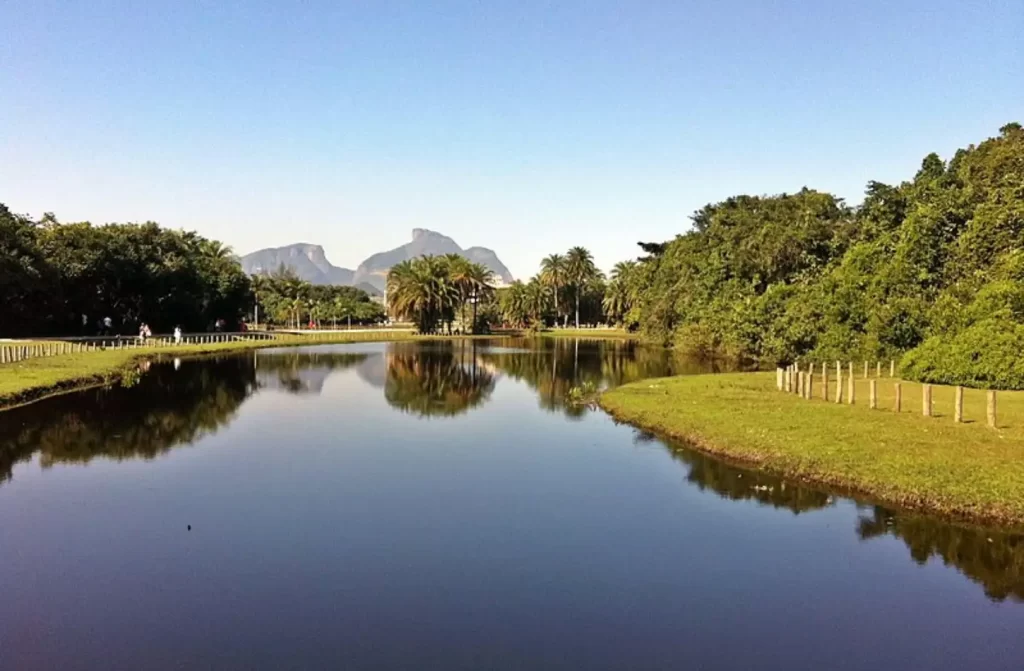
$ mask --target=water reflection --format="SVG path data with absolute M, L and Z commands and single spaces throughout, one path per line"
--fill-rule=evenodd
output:
M 455 343 L 431 343 L 424 347 L 406 343 L 393 345 L 386 354 L 386 380 L 384 394 L 389 406 L 422 417 L 449 417 L 461 414 L 480 406 L 488 400 L 495 387 L 494 369 L 477 355 L 477 341 Z
M 177 446 L 190 444 L 228 424 L 242 403 L 257 388 L 251 361 L 236 357 L 193 363 L 177 371 L 171 366 L 153 366 L 146 374 L 132 379 L 132 384 L 61 396 L 30 406 L 0 413 L 0 483 L 10 479 L 13 466 L 39 452 L 41 465 L 45 468 L 60 463 L 85 463 L 99 456 L 117 460 L 140 458 L 151 459 Z
M 939 559 L 980 585 L 990 599 L 1024 601 L 1024 534 L 1006 532 L 953 524 L 938 519 L 879 506 L 863 506 L 854 531 L 864 541 L 887 536 L 902 540 L 916 564 L 923 565 L 931 559 Z M 687 466 L 686 480 L 703 490 L 709 490 L 723 498 L 733 500 L 753 500 L 762 505 L 790 510 L 796 515 L 835 506 L 835 498 L 826 492 L 802 486 L 763 472 L 738 467 L 677 444 L 664 444 L 675 460 Z M 637 430 L 633 441 L 643 443 L 662 443 L 657 437 L 647 432 Z
M 597 342 L 496 340 L 463 342 L 399 343 L 376 346 L 366 351 L 270 351 L 240 356 L 152 365 L 130 388 L 117 387 L 64 396 L 0 414 L 0 485 L 11 478 L 13 466 L 37 454 L 44 469 L 60 463 L 84 463 L 99 457 L 114 459 L 151 459 L 176 447 L 189 445 L 227 425 L 247 398 L 263 389 L 298 395 L 322 394 L 331 375 L 352 369 L 361 393 L 382 395 L 389 407 L 419 418 L 457 417 L 487 404 L 503 376 L 522 383 L 534 391 L 541 409 L 580 419 L 589 410 L 567 401 L 572 386 L 588 383 L 600 389 L 640 379 L 708 370 L 707 365 L 673 358 L 669 352 L 616 341 Z M 865 542 L 884 536 L 903 542 L 915 562 L 940 560 L 980 585 L 991 599 L 1024 601 L 1024 539 L 1022 535 L 954 525 L 936 519 L 875 507 L 864 507 L 852 532 Z M 668 445 L 649 433 L 635 432 L 634 442 L 667 450 L 685 470 L 685 482 L 730 501 L 747 501 L 800 514 L 823 510 L 837 504 L 829 493 L 728 464 L 679 445 Z
M 859 537 L 866 540 L 889 535 L 899 539 L 906 544 L 914 561 L 922 565 L 932 558 L 939 559 L 946 565 L 955 567 L 962 573 L 983 587 L 987 596 L 998 601 L 1009 599 L 1019 602 L 1024 601 L 1024 535 L 940 523 L 930 518 L 893 511 L 880 506 L 875 506 L 860 517 L 857 530 Z

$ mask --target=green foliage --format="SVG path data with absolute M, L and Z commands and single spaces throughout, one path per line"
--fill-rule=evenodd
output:
M 738 196 L 705 207 L 693 215 L 693 230 L 661 245 L 641 243 L 645 255 L 610 281 L 604 307 L 610 318 L 626 326 L 638 326 L 644 337 L 704 356 L 724 356 L 776 364 L 800 358 L 891 358 L 928 344 L 909 371 L 927 371 L 932 378 L 1024 387 L 1009 371 L 999 375 L 985 367 L 1002 360 L 998 351 L 985 355 L 974 347 L 1012 346 L 1016 324 L 1024 324 L 1024 135 L 1019 124 L 1007 124 L 999 136 L 960 151 L 946 164 L 934 153 L 926 157 L 913 180 L 895 186 L 869 181 L 863 205 L 852 209 L 832 195 L 810 190 L 770 197 Z M 1001 321 L 998 339 L 986 346 L 981 321 Z M 940 355 L 976 352 L 945 370 Z
M 152 329 L 167 331 L 178 325 L 188 330 L 203 330 L 219 319 L 232 326 L 243 318 L 250 300 L 249 281 L 227 247 L 192 233 L 165 229 L 154 223 L 93 225 L 87 222 L 61 225 L 50 213 L 39 222 L 13 215 L 0 204 L 0 295 L 4 296 L 6 316 L 2 335 L 94 334 L 101 319 L 110 317 L 117 332 L 134 333 L 142 321 L 149 323 Z
M 355 287 L 330 285 L 315 285 L 300 279 L 290 270 L 283 266 L 273 273 L 253 276 L 251 280 L 257 306 L 262 307 L 262 321 L 297 328 L 312 323 L 318 328 L 357 324 L 374 324 L 384 320 L 384 309 L 380 304 L 373 302 L 366 292 Z
M 451 254 L 443 256 L 425 256 L 401 262 L 390 269 L 387 279 L 388 305 L 391 314 L 396 317 L 412 319 L 416 324 L 420 333 L 436 333 L 445 328 L 451 334 L 456 317 L 460 318 L 463 332 L 479 330 L 478 313 L 478 304 L 485 301 L 492 292 L 493 273 L 483 265 L 471 262 L 458 255 Z M 467 304 L 473 312 L 471 321 L 467 316 Z

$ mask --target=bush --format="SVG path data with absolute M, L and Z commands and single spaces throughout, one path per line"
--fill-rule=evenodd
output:
M 902 358 L 901 369 L 905 377 L 925 382 L 997 389 L 1024 389 L 1024 325 L 1004 319 L 990 318 L 977 322 L 956 335 L 931 337 Z

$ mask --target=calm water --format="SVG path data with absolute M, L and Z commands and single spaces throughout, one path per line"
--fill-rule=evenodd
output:
M 614 422 L 601 412 L 564 403 L 573 383 L 611 385 L 647 376 L 696 372 L 661 353 L 619 343 L 496 340 L 471 343 L 379 344 L 272 351 L 214 360 L 156 364 L 133 386 L 70 395 L 0 415 L 0 668 L 5 669 L 713 669 L 1021 669 L 1024 664 L 1024 539 L 867 506 L 727 465 Z

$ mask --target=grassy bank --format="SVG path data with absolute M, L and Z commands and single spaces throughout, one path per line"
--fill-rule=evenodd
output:
M 1024 527 L 1024 392 L 1000 392 L 998 429 L 986 427 L 984 391 L 965 390 L 963 425 L 952 422 L 954 388 L 933 385 L 935 417 L 921 416 L 921 385 L 903 381 L 903 412 L 893 413 L 894 394 L 892 380 L 879 380 L 879 409 L 867 408 L 868 380 L 857 380 L 857 406 L 801 398 L 775 390 L 775 372 L 693 376 L 642 381 L 607 391 L 599 403 L 618 419 L 655 432 L 685 440 L 701 450 L 760 467 L 769 472 L 862 495 L 884 503 L 982 523 Z
M 606 338 L 621 339 L 637 339 L 638 335 L 622 329 L 580 329 L 569 328 L 565 329 L 551 329 L 540 331 L 539 335 L 543 337 L 565 337 L 585 339 L 602 339 Z
M 186 356 L 273 347 L 423 339 L 428 338 L 404 331 L 376 332 L 338 332 L 315 340 L 308 336 L 282 336 L 273 340 L 248 340 L 217 343 L 107 350 L 28 359 L 17 363 L 0 365 L 0 409 L 34 401 L 53 394 L 114 381 L 139 360 L 156 356 Z

